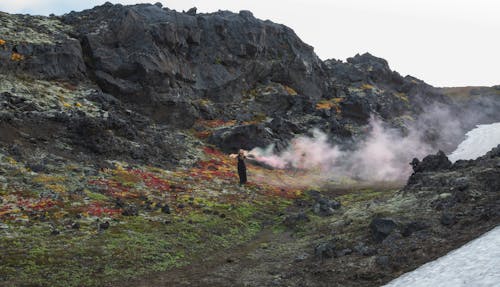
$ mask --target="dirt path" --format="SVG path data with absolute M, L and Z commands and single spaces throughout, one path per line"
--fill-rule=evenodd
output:
M 269 229 L 264 229 L 251 241 L 241 245 L 225 250 L 220 251 L 206 258 L 202 259 L 187 266 L 170 270 L 166 272 L 154 274 L 126 282 L 119 283 L 119 286 L 139 286 L 143 287 L 150 286 L 196 286 L 200 287 L 205 286 L 216 286 L 220 287 L 231 286 L 262 286 L 267 282 L 272 281 L 273 272 L 269 268 L 270 265 L 280 264 L 284 258 L 275 258 L 267 252 L 267 248 L 286 242 L 293 240 L 288 233 L 276 233 Z

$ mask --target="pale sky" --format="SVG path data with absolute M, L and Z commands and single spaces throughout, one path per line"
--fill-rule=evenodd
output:
M 227 0 L 176 0 L 156 1 L 151 2 L 160 2 L 166 7 L 180 11 L 196 6 L 199 12 L 213 12 L 219 10 L 229 10 L 235 12 L 242 10 L 251 10 L 256 17 L 287 25 L 292 28 L 303 41 L 314 47 L 316 53 L 323 60 L 331 58 L 344 60 L 358 53 L 369 52 L 388 61 L 392 69 L 397 71 L 404 76 L 408 74 L 423 80 L 435 86 L 500 85 L 500 1 L 496 0 L 255 0 L 249 1 Z M 72 10 L 78 11 L 102 4 L 106 0 L 0 0 L 0 11 L 12 13 L 23 13 L 47 15 L 51 13 L 58 15 L 66 13 Z M 111 3 L 134 4 L 142 1 L 132 0 L 118 0 Z

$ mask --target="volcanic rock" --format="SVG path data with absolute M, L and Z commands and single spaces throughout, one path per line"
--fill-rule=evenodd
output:
M 412 162 L 413 169 L 415 173 L 424 172 L 437 171 L 450 168 L 452 164 L 442 150 L 437 153 L 437 154 L 433 155 L 429 155 L 424 158 L 420 163 L 416 158 Z
M 394 231 L 397 226 L 397 225 L 392 219 L 386 218 L 373 218 L 370 224 L 370 229 L 372 236 L 373 239 L 377 242 L 381 242 Z
M 322 259 L 326 259 L 334 257 L 335 255 L 336 244 L 332 241 L 327 241 L 329 242 L 325 242 L 318 244 L 315 248 L 314 253 L 317 258 Z

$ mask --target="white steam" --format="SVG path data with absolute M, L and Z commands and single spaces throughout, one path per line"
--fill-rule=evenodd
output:
M 410 128 L 405 136 L 393 129 L 385 128 L 380 120 L 372 117 L 369 124 L 370 131 L 367 137 L 352 150 L 342 150 L 338 147 L 329 143 L 327 135 L 318 130 L 314 130 L 311 137 L 301 136 L 293 139 L 288 147 L 282 152 L 278 154 L 274 153 L 272 145 L 266 149 L 256 148 L 249 153 L 254 155 L 256 160 L 279 169 L 286 168 L 300 170 L 304 170 L 318 174 L 327 179 L 353 178 L 365 181 L 396 181 L 405 180 L 411 172 L 411 167 L 409 163 L 413 157 L 422 157 L 434 151 L 429 145 L 424 143 L 421 135 L 416 128 Z

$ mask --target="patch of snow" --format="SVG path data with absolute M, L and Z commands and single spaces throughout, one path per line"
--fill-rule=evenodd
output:
M 500 225 L 480 237 L 436 260 L 428 263 L 411 272 L 405 274 L 385 285 L 385 287 L 447 287 L 496 287 L 500 286 Z
M 477 127 L 466 133 L 466 139 L 461 143 L 459 145 L 455 151 L 451 153 L 448 157 L 450 161 L 454 162 L 461 159 L 467 160 L 471 159 L 475 159 L 485 154 L 493 148 L 500 144 L 500 123 L 493 123 L 495 124 L 482 125 L 478 125 Z

